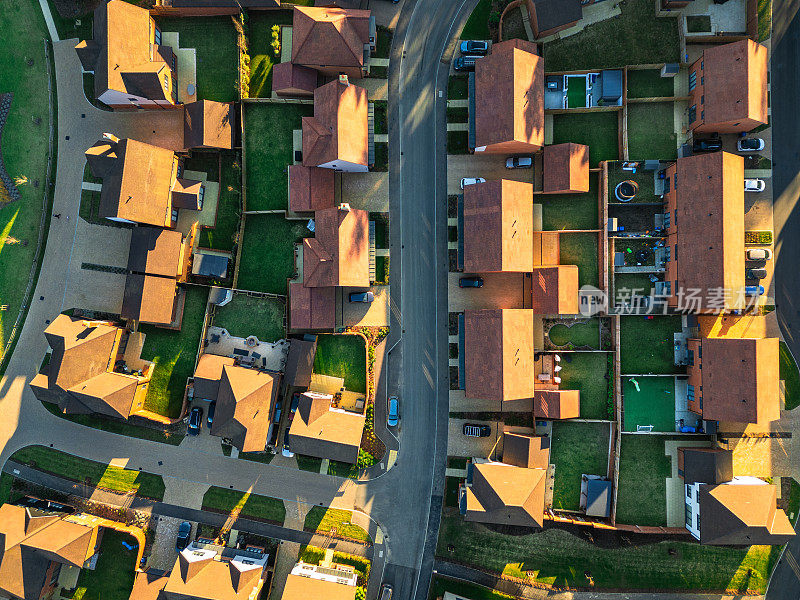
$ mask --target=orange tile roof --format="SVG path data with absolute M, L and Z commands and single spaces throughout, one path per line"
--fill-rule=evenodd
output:
M 589 191 L 589 147 L 584 145 L 572 143 L 564 143 L 560 144 L 545 146 L 543 152 L 543 192 L 548 193 L 584 193 Z
M 351 286 L 360 287 L 369 286 L 369 220 L 367 211 L 352 209 L 347 210 L 334 207 L 316 211 L 315 216 L 315 237 L 303 239 L 303 285 L 309 287 Z
M 473 481 L 471 486 L 467 488 L 467 505 L 465 519 L 471 521 L 542 528 L 544 520 L 544 503 L 546 480 L 546 470 L 524 468 L 498 463 L 481 463 L 473 465 Z
M 751 121 L 754 128 L 758 123 L 768 123 L 768 52 L 766 47 L 746 38 L 733 43 L 708 47 L 703 52 L 704 70 L 704 89 L 705 101 L 702 107 L 705 112 L 704 123 L 708 125 L 738 121 Z

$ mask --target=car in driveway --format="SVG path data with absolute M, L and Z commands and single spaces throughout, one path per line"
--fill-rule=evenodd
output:
M 285 436 L 285 438 L 282 450 L 282 456 L 287 457 L 285 458 L 290 458 L 294 457 L 294 453 L 290 449 L 288 433 Z
M 491 428 L 489 425 L 477 424 L 464 423 L 462 430 L 463 434 L 468 437 L 489 437 L 491 434 Z
M 462 55 L 472 55 L 483 56 L 487 54 L 489 50 L 489 42 L 482 40 L 466 40 L 461 42 L 459 48 Z
M 758 280 L 763 279 L 767 277 L 767 270 L 764 268 L 750 268 L 745 270 L 745 280 Z
M 463 56 L 456 58 L 453 62 L 453 67 L 455 71 L 459 71 L 464 72 L 474 71 L 476 61 L 478 57 L 474 56 Z
M 770 260 L 772 257 L 772 250 L 769 248 L 750 248 L 745 251 L 746 255 L 746 260 L 757 261 L 761 261 Z
M 207 423 L 209 427 L 209 429 L 212 425 L 215 412 L 216 404 L 216 400 L 213 401 L 209 403 L 207 418 Z
M 694 140 L 692 147 L 694 153 L 713 152 L 722 150 L 722 141 L 718 138 L 711 138 L 709 139 L 702 139 Z
M 462 178 L 460 184 L 462 191 L 466 186 L 480 183 L 484 183 L 486 180 L 483 178 Z
M 189 416 L 188 429 L 188 434 L 194 436 L 199 435 L 202 427 L 203 413 L 202 408 L 195 406 L 191 411 Z
M 178 532 L 176 542 L 176 551 L 180 553 L 183 550 L 189 545 L 191 532 L 192 527 L 190 522 L 184 521 L 179 525 Z
M 291 423 L 298 408 L 299 404 L 300 396 L 301 395 L 299 392 L 295 392 L 292 396 L 290 407 L 290 412 L 288 418 L 288 422 Z
M 529 156 L 519 156 L 515 157 L 511 157 L 507 158 L 505 165 L 506 169 L 511 169 L 532 168 L 533 164 L 533 159 Z
M 482 278 L 478 276 L 468 276 L 459 278 L 459 288 L 479 288 L 483 287 L 484 282 Z
M 283 400 L 279 399 L 276 401 L 276 405 L 274 414 L 273 423 L 277 424 L 280 422 L 282 409 L 282 401 Z
M 740 152 L 754 152 L 759 151 L 764 149 L 765 143 L 763 139 L 759 138 L 742 138 L 737 141 L 737 150 Z
M 765 182 L 763 179 L 753 178 L 745 178 L 744 181 L 744 192 L 763 192 L 765 188 Z
M 373 292 L 351 292 L 348 299 L 350 303 L 370 303 L 374 301 L 374 296 Z
M 399 419 L 399 400 L 397 396 L 389 396 L 387 403 L 387 426 L 394 427 L 398 425 Z

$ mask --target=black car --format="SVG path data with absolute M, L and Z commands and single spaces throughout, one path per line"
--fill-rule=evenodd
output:
M 215 412 L 216 405 L 216 401 L 213 401 L 209 404 L 207 418 L 207 423 L 209 427 L 209 429 L 212 425 Z
M 178 532 L 176 543 L 176 551 L 180 552 L 186 548 L 189 544 L 191 532 L 191 524 L 187 521 L 183 521 L 179 527 Z
M 459 278 L 459 288 L 468 288 L 472 287 L 477 288 L 483 287 L 483 278 L 476 276 L 468 276 Z
M 468 40 L 460 42 L 460 51 L 462 55 L 480 55 L 482 56 L 487 54 L 489 49 L 489 45 L 487 41 L 477 40 Z
M 705 139 L 695 140 L 693 143 L 693 152 L 699 153 L 704 152 L 714 152 L 722 150 L 722 143 L 721 139 L 717 138 L 713 138 L 709 139 Z
M 290 408 L 290 412 L 287 420 L 291 423 L 298 408 L 299 404 L 300 397 L 300 393 L 295 392 L 292 397 Z
M 459 71 L 474 71 L 475 66 L 477 57 L 473 56 L 462 56 L 455 59 L 453 63 L 454 70 Z
M 465 423 L 463 426 L 463 435 L 470 437 L 489 437 L 491 434 L 491 428 L 489 425 L 485 425 Z
M 273 423 L 277 424 L 280 422 L 282 410 L 282 400 L 278 399 L 276 403 L 276 406 L 274 414 Z
M 201 430 L 202 426 L 203 412 L 202 408 L 198 407 L 193 407 L 190 413 L 188 427 L 188 434 L 195 436 L 199 434 Z

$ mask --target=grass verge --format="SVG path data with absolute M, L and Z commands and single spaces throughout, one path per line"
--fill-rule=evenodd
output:
M 346 538 L 365 543 L 370 543 L 371 539 L 368 533 L 361 527 L 352 523 L 352 511 L 335 509 L 321 506 L 313 506 L 307 514 L 304 524 L 304 530 L 316 533 L 328 533 L 332 532 L 336 535 Z
M 285 517 L 285 509 L 283 501 L 275 498 L 212 486 L 203 496 L 202 505 L 203 510 L 226 513 L 234 516 L 271 522 L 282 525 Z
M 800 403 L 800 373 L 797 365 L 786 343 L 781 340 L 779 351 L 779 376 L 785 383 L 785 409 L 790 410 L 796 408 Z

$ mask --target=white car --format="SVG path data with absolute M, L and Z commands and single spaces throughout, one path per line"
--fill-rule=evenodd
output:
M 772 250 L 769 248 L 751 248 L 746 250 L 746 260 L 757 261 L 770 260 L 772 257 Z
M 507 169 L 528 168 L 532 168 L 533 162 L 532 157 L 528 156 L 520 156 L 516 157 L 511 157 L 507 158 L 505 165 Z
M 765 181 L 762 179 L 744 179 L 744 192 L 763 192 L 765 188 Z
M 764 140 L 760 138 L 742 138 L 737 141 L 737 150 L 740 152 L 755 152 L 763 150 L 765 146 Z
M 462 190 L 466 187 L 464 186 L 472 185 L 480 183 L 484 183 L 486 180 L 483 178 L 462 178 L 460 184 Z

